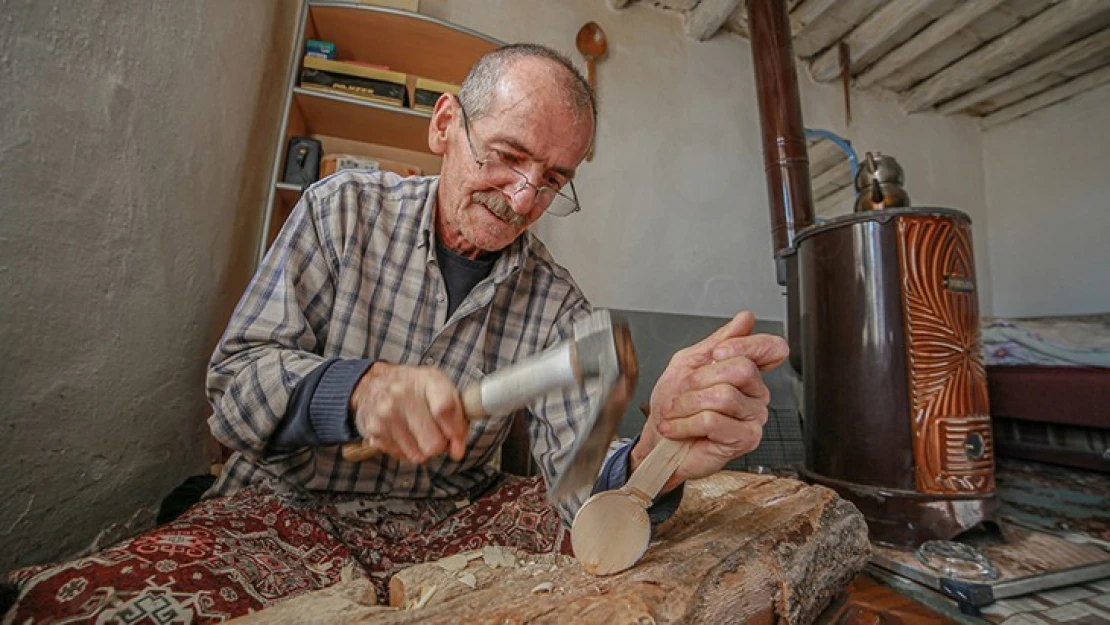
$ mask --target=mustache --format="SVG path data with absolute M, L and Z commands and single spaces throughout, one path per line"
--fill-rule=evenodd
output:
M 526 217 L 515 212 L 502 193 L 495 191 L 481 191 L 473 193 L 471 198 L 473 202 L 484 206 L 500 219 L 515 227 L 521 227 L 526 225 Z

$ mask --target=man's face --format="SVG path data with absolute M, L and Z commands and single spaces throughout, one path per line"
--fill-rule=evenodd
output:
M 508 246 L 542 215 L 548 205 L 537 197 L 536 187 L 551 186 L 569 181 L 583 158 L 593 132 L 593 122 L 589 114 L 579 115 L 563 98 L 551 76 L 553 70 L 551 62 L 528 59 L 516 62 L 498 84 L 493 104 L 487 114 L 466 124 L 457 99 L 445 95 L 437 105 L 430 131 L 430 144 L 434 152 L 444 155 L 438 199 L 437 234 L 448 248 L 468 256 L 500 250 Z M 475 151 L 480 160 L 503 163 L 524 174 L 532 185 L 520 186 L 521 177 L 503 167 L 479 166 L 475 159 Z M 433 135 L 442 132 L 440 143 Z M 465 127 L 469 126 L 470 144 Z

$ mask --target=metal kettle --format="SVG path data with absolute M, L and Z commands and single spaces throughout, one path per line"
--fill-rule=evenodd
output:
M 894 157 L 877 152 L 867 152 L 864 164 L 857 170 L 854 182 L 856 193 L 855 212 L 910 206 L 910 199 L 903 186 L 905 178 L 904 171 Z

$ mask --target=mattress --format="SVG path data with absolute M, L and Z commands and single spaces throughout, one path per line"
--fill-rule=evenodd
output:
M 1110 315 L 1025 319 L 984 318 L 981 335 L 987 377 L 996 448 L 999 455 L 1029 459 L 1101 471 L 1110 471 Z
M 1086 315 L 1088 316 L 1035 318 L 1028 319 L 987 317 L 982 320 L 981 337 L 984 361 L 987 366 L 1030 366 L 1110 368 L 1110 315 Z

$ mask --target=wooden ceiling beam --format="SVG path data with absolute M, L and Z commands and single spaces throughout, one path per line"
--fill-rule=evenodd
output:
M 807 26 L 818 19 L 829 10 L 835 4 L 840 0 L 802 0 L 804 1 L 797 5 L 791 10 L 789 18 L 792 33 L 796 35 Z
M 740 6 L 742 0 L 702 0 L 695 7 L 686 14 L 684 29 L 686 35 L 698 41 L 706 41 L 717 33 L 736 9 Z
M 845 159 L 839 166 L 835 166 L 827 170 L 816 176 L 812 177 L 811 182 L 812 193 L 816 196 L 823 197 L 829 193 L 839 189 L 847 185 L 853 185 L 853 181 L 850 167 Z
M 1018 118 L 1089 90 L 1096 88 L 1110 82 L 1110 65 L 1078 77 L 1068 82 L 1021 101 L 992 113 L 982 118 L 982 128 L 988 129 Z
M 726 20 L 723 28 L 729 31 L 737 34 L 745 38 L 749 37 L 748 29 L 747 2 L 744 0 L 739 5 Z
M 920 112 L 928 109 L 940 102 L 984 82 L 1020 59 L 1031 51 L 1071 28 L 1076 27 L 1110 9 L 1110 4 L 1103 0 L 1062 0 L 956 62 L 910 90 L 901 100 L 903 108 L 910 113 Z
M 855 28 L 845 40 L 851 52 L 853 65 L 861 68 L 872 62 L 874 53 L 888 43 L 889 39 L 898 33 L 901 29 L 945 0 L 918 0 L 910 3 L 891 2 L 874 12 Z M 836 47 L 831 47 L 815 59 L 810 66 L 810 72 L 815 81 L 830 82 L 840 75 L 839 56 Z
M 890 0 L 839 0 L 827 12 L 798 32 L 793 33 L 794 38 L 793 46 L 796 56 L 800 58 L 810 58 L 831 47 L 835 48 L 837 42 L 847 34 L 870 14 L 884 6 Z
M 1071 44 L 1045 57 L 998 78 L 964 95 L 945 103 L 936 110 L 943 114 L 950 114 L 966 110 L 980 103 L 1029 83 L 1036 81 L 1048 74 L 1077 64 L 1110 47 L 1110 29 L 1104 29 Z
M 883 79 L 945 41 L 950 36 L 962 29 L 972 22 L 995 8 L 1007 0 L 976 0 L 962 3 L 958 8 L 935 21 L 920 33 L 881 59 L 856 79 L 856 85 L 864 89 Z
M 831 141 L 823 139 L 807 146 L 807 152 L 809 163 L 811 177 L 815 177 L 823 173 L 834 166 L 847 162 L 847 155 L 835 144 Z

